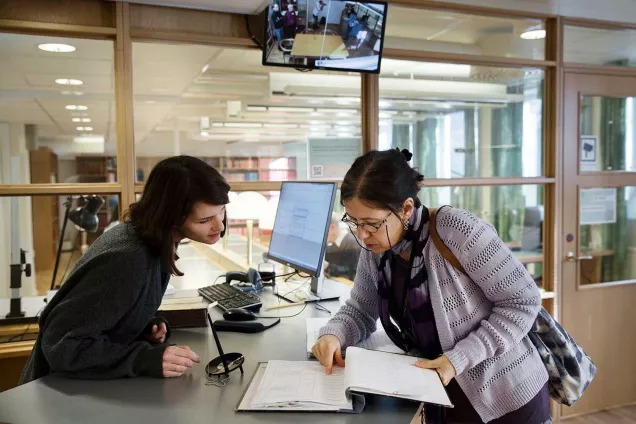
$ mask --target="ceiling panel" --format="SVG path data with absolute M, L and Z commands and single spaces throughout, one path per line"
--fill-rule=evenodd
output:
M 199 9 L 223 12 L 245 14 L 256 14 L 263 10 L 270 1 L 264 0 L 234 0 L 230 1 L 226 0 L 118 0 L 134 3 L 148 4 L 162 6 L 167 6 Z

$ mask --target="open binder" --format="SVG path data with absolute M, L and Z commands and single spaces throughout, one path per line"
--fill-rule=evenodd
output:
M 415 358 L 403 355 L 367 350 L 350 346 L 347 350 L 347 360 L 345 368 L 334 366 L 332 375 L 326 375 L 324 368 L 317 361 L 271 361 L 259 364 L 255 374 L 238 406 L 236 411 L 257 411 L 332 412 L 361 413 L 365 404 L 364 395 L 369 394 L 393 397 L 451 407 L 452 404 L 438 375 L 434 370 L 421 369 L 414 366 Z

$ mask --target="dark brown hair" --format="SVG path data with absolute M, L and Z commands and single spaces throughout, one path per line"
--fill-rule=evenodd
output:
M 397 215 L 401 212 L 402 205 L 409 197 L 413 199 L 417 208 L 421 203 L 417 196 L 424 177 L 419 171 L 411 167 L 407 162 L 413 155 L 407 150 L 399 151 L 397 148 L 392 150 L 382 151 L 373 150 L 356 159 L 352 166 L 346 174 L 341 187 L 341 203 L 356 198 L 373 207 L 389 210 Z
M 213 205 L 224 205 L 230 202 L 228 194 L 230 187 L 218 171 L 198 158 L 183 155 L 161 160 L 152 170 L 145 185 L 143 194 L 140 200 L 132 205 L 124 220 L 131 222 L 137 234 L 149 247 L 152 253 L 160 256 L 163 269 L 173 275 L 184 275 L 176 268 L 175 261 L 179 259 L 176 253 L 173 229 L 181 227 L 197 202 Z M 227 216 L 222 221 L 227 229 Z M 225 234 L 225 229 L 221 235 Z

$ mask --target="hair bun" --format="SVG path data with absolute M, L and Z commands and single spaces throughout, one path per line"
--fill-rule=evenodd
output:
M 403 155 L 407 162 L 408 162 L 412 159 L 413 155 L 408 149 L 404 149 L 399 152 Z

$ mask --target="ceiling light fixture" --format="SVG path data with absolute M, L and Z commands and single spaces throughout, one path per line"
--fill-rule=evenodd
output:
M 205 73 L 209 68 L 209 64 L 206 64 L 206 66 L 205 64 L 201 70 L 201 73 Z
M 78 137 L 74 137 L 73 141 L 76 143 L 84 144 L 99 143 L 104 143 L 104 136 L 96 136 L 85 135 Z
M 271 112 L 278 112 L 299 113 L 310 113 L 314 111 L 312 108 L 298 107 L 285 107 L 271 106 L 267 109 Z
M 91 121 L 91 119 L 89 118 L 83 118 L 82 117 L 81 122 L 88 123 L 92 122 Z
M 206 131 L 201 131 L 200 134 L 201 136 L 206 137 L 210 134 Z
M 248 105 L 246 109 L 247 111 L 252 112 L 267 112 L 268 108 L 265 106 L 254 106 Z
M 76 127 L 76 130 L 81 131 L 93 131 L 93 127 Z
M 75 86 L 82 85 L 84 81 L 77 79 L 60 78 L 55 80 L 55 83 L 61 85 L 70 85 Z
M 298 128 L 298 125 L 296 124 L 272 124 L 266 123 L 262 125 L 266 128 Z
M 66 105 L 65 108 L 67 110 L 72 110 L 83 111 L 88 109 L 88 107 L 84 105 Z
M 49 52 L 60 53 L 66 53 L 73 52 L 77 49 L 74 46 L 66 44 L 50 43 L 46 43 L 42 44 L 39 44 L 38 47 L 41 50 Z
M 260 123 L 252 123 L 232 122 L 227 122 L 223 125 L 226 127 L 245 128 L 262 128 L 262 124 Z
M 544 39 L 546 36 L 546 31 L 547 30 L 535 27 L 523 32 L 520 36 L 521 38 L 525 40 L 535 40 Z
M 73 117 L 72 122 L 76 122 L 77 123 L 81 122 L 81 118 L 74 118 Z
M 320 108 L 316 110 L 318 111 L 316 112 L 327 113 L 335 113 L 352 114 L 356 114 L 358 110 L 354 109 L 338 109 L 324 108 Z

